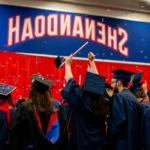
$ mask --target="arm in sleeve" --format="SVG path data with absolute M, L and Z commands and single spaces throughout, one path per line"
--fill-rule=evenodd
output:
M 72 77 L 71 79 L 69 79 L 66 85 L 62 91 L 61 92 L 62 96 L 64 99 L 65 100 L 70 104 L 68 105 L 77 105 L 79 102 L 81 98 L 81 91 L 80 87 Z

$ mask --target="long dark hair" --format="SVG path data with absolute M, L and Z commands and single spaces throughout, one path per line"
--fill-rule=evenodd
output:
M 94 115 L 97 115 L 99 120 L 100 120 L 100 124 L 102 131 L 105 136 L 106 132 L 106 124 L 108 112 L 108 107 L 105 97 L 102 95 L 94 94 L 90 93 L 90 94 L 92 101 L 92 111 Z
M 29 98 L 32 102 L 38 112 L 52 112 L 53 108 L 52 101 L 52 97 L 50 95 L 49 87 L 37 81 L 34 81 L 32 84 L 31 89 L 29 94 Z

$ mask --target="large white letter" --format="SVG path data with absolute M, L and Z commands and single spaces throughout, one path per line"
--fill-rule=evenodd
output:
M 48 23 L 47 28 L 47 34 L 50 36 L 54 36 L 58 35 L 58 15 L 56 14 L 51 14 L 53 15 L 50 15 L 46 18 L 48 19 L 47 22 L 48 22 L 47 25 Z
M 112 48 L 113 49 L 117 50 L 117 30 L 112 28 L 113 27 L 109 27 L 108 25 L 108 37 L 107 35 L 108 39 L 108 46 Z
M 66 35 L 69 36 L 71 35 L 71 17 L 72 16 L 68 15 L 61 14 L 60 19 L 60 35 L 62 36 Z
M 73 27 L 73 31 L 72 35 L 74 36 L 78 36 L 78 34 L 80 38 L 83 38 L 84 36 L 83 31 L 83 27 L 82 18 L 79 16 L 75 16 L 74 21 Z
M 94 20 L 87 18 L 85 20 L 85 38 L 87 39 L 91 39 L 89 40 L 95 41 L 96 27 L 95 28 L 96 23 L 95 25 L 95 20 Z
M 122 38 L 119 42 L 118 44 L 118 48 L 121 54 L 126 55 L 124 56 L 128 56 L 128 49 L 125 45 L 128 40 L 128 34 L 124 29 L 120 28 L 118 28 L 118 32 L 119 36 L 123 37 Z
M 35 19 L 35 25 L 34 23 L 35 31 L 35 36 L 37 37 L 41 37 L 45 35 L 45 29 L 46 31 L 45 22 L 45 16 L 41 15 L 39 17 L 38 15 Z
M 20 31 L 19 33 L 20 29 L 20 16 L 16 16 L 15 18 L 11 17 L 10 19 L 9 17 L 8 24 L 8 46 L 10 46 L 15 43 L 18 43 L 19 41 Z M 14 38 L 14 42 L 13 40 Z
M 98 42 L 105 45 L 106 43 L 106 28 L 105 24 L 98 22 L 97 24 L 98 28 L 101 28 L 99 29 L 98 30 L 98 34 L 101 36 L 97 38 L 97 42 Z
M 33 37 L 33 33 L 32 29 L 31 18 L 26 18 L 24 21 L 22 33 L 22 36 L 21 41 L 25 41 L 27 39 L 32 39 Z

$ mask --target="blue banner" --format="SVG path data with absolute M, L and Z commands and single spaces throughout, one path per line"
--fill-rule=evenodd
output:
M 0 5 L 0 50 L 15 52 L 32 53 L 38 54 L 55 55 L 68 55 L 73 52 L 77 49 L 83 44 L 87 41 L 90 43 L 81 51 L 79 57 L 86 58 L 89 51 L 93 51 L 96 55 L 98 59 L 103 59 L 115 61 L 139 62 L 146 63 L 150 63 L 150 23 L 120 19 L 98 16 L 83 14 L 41 9 L 24 7 L 4 5 Z

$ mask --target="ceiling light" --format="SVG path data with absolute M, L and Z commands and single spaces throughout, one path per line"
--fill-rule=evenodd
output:
M 140 0 L 146 3 L 149 3 L 150 5 L 150 0 Z

